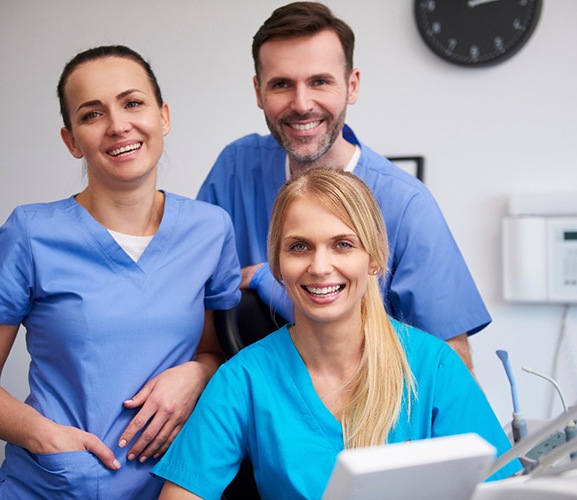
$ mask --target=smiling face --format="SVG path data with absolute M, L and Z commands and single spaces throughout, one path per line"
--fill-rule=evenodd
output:
M 116 57 L 106 57 L 83 63 L 71 73 L 65 87 L 65 94 L 70 115 L 71 129 L 61 129 L 61 136 L 72 155 L 77 158 L 85 158 L 87 164 L 89 183 L 93 188 L 98 187 L 117 189 L 149 182 L 155 184 L 157 164 L 163 150 L 163 138 L 170 130 L 169 110 L 166 104 L 159 106 L 147 74 L 139 64 L 129 59 Z
M 359 72 L 355 68 L 347 75 L 344 53 L 339 38 L 333 31 L 326 30 L 312 36 L 284 39 L 273 39 L 264 43 L 260 49 L 259 60 L 260 71 L 254 82 L 258 105 L 264 112 L 266 121 L 271 133 L 287 152 L 292 161 L 303 163 L 314 163 L 322 159 L 323 164 L 346 165 L 345 154 L 347 144 L 341 133 L 344 125 L 347 105 L 356 102 L 359 83 Z
M 280 273 L 287 291 L 295 306 L 296 323 L 325 323 L 337 322 L 341 327 L 344 321 L 353 321 L 355 325 L 360 324 L 361 312 L 361 301 L 373 266 L 370 256 L 364 249 L 358 237 L 353 230 L 329 210 L 309 199 L 298 197 L 287 207 L 280 237 L 279 258 Z

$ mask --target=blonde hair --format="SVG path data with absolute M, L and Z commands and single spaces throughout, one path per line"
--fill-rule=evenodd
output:
M 385 226 L 380 209 L 368 187 L 355 175 L 338 170 L 323 168 L 312 168 L 294 177 L 283 186 L 275 202 L 268 235 L 268 261 L 274 277 L 280 282 L 280 250 L 282 230 L 288 208 L 295 199 L 306 197 L 314 200 L 339 218 L 355 232 L 364 248 L 380 271 L 374 279 L 370 279 L 361 301 L 362 324 L 364 340 L 362 357 L 351 385 L 350 398 L 345 404 L 341 416 L 345 448 L 353 448 L 383 444 L 399 417 L 405 390 L 408 404 L 415 392 L 412 374 L 404 350 L 384 308 L 380 292 L 379 281 L 387 271 L 388 243 Z

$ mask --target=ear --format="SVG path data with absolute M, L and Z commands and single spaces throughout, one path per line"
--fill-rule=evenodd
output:
M 61 137 L 64 143 L 72 155 L 73 156 L 78 159 L 81 159 L 84 155 L 77 143 L 72 132 L 65 127 L 63 127 L 60 132 Z
M 162 130 L 163 136 L 167 135 L 171 129 L 170 115 L 170 111 L 168 105 L 164 102 L 163 104 L 160 111 L 161 112 Z
M 349 77 L 348 82 L 348 95 L 347 104 L 354 104 L 357 102 L 359 89 L 360 85 L 360 70 L 357 68 L 353 68 Z
M 253 84 L 256 96 L 257 102 L 257 106 L 261 109 L 263 109 L 263 105 L 262 100 L 260 96 L 260 88 L 258 78 L 259 77 L 255 75 L 254 77 L 253 75 Z
M 375 276 L 379 274 L 380 269 L 378 265 L 375 262 L 371 256 L 369 263 L 368 271 L 369 275 Z

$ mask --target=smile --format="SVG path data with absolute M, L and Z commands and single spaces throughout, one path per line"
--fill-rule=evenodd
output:
M 142 142 L 138 142 L 133 144 L 122 147 L 108 151 L 108 154 L 114 157 L 115 157 L 123 155 L 128 154 L 141 148 L 142 144 Z
M 314 128 L 318 126 L 321 122 L 322 121 L 317 121 L 313 122 L 310 122 L 305 124 L 301 124 L 293 123 L 289 124 L 290 127 L 296 130 L 303 131 L 309 130 Z
M 316 287 L 302 286 L 306 291 L 312 295 L 319 297 L 327 297 L 336 294 L 346 287 L 343 285 L 332 285 L 334 286 L 320 287 Z

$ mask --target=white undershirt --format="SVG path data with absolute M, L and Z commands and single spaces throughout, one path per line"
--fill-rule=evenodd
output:
M 357 145 L 355 145 L 355 151 L 347 165 L 345 166 L 344 171 L 351 172 L 353 171 L 359 160 L 361 155 L 361 148 Z M 287 154 L 286 158 L 285 167 L 286 180 L 290 179 L 290 171 L 289 158 Z
M 135 236 L 108 230 L 109 232 L 123 250 L 136 262 L 137 262 L 154 236 Z

